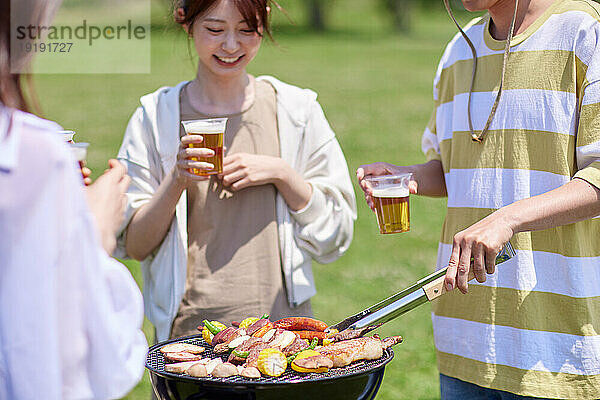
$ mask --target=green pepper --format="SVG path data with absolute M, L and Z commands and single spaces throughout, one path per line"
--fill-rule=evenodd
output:
M 222 330 L 224 329 L 217 327 L 207 320 L 203 320 L 203 323 L 206 328 L 214 335 L 215 335 L 221 331 Z
M 267 313 L 263 314 L 261 318 L 259 319 L 267 319 L 269 318 L 269 314 L 265 314 Z
M 288 364 L 292 364 L 291 363 L 297 356 L 300 352 L 307 350 L 314 350 L 318 343 L 318 338 L 314 337 L 308 348 L 299 351 L 287 357 L 287 360 Z
M 233 355 L 240 358 L 244 358 L 244 359 L 248 357 L 249 355 L 249 351 L 238 351 L 234 349 L 232 352 Z

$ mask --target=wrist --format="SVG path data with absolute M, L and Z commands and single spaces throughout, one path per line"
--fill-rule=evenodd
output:
M 511 231 L 513 235 L 521 231 L 521 225 L 516 208 L 513 203 L 498 210 L 494 214 L 497 219 L 500 225 L 507 227 Z
M 187 186 L 187 180 L 182 174 L 181 175 L 177 166 L 175 166 L 172 171 L 169 186 L 176 190 L 181 191 L 185 190 Z

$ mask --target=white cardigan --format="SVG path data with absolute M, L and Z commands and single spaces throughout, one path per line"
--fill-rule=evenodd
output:
M 311 265 L 313 259 L 321 263 L 333 262 L 346 251 L 351 243 L 356 212 L 355 198 L 345 159 L 336 138 L 327 121 L 313 91 L 289 85 L 267 75 L 256 79 L 268 81 L 277 92 L 277 114 L 281 157 L 312 185 L 313 193 L 307 206 L 296 212 L 290 210 L 281 195 L 277 194 L 276 209 L 282 266 L 290 306 L 297 306 L 316 294 Z M 174 167 L 180 139 L 180 115 L 179 104 L 180 90 L 188 82 L 182 82 L 175 87 L 165 87 L 141 98 L 141 105 L 130 119 L 118 157 L 127 167 L 132 183 L 128 192 L 128 204 L 125 220 L 121 228 L 116 256 L 127 257 L 125 250 L 125 230 L 135 211 L 150 200 L 162 180 Z M 158 341 L 167 339 L 185 289 L 187 261 L 187 223 L 186 196 L 185 191 L 177 203 L 175 217 L 168 232 L 160 246 L 142 264 L 144 283 L 144 299 L 146 316 L 155 325 Z

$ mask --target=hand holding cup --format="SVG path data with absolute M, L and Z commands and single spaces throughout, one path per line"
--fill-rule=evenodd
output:
M 365 178 L 369 176 L 396 175 L 414 172 L 408 167 L 395 165 L 390 163 L 382 162 L 377 162 L 375 163 L 362 165 L 357 169 L 356 174 L 359 185 L 364 193 L 366 202 L 373 212 L 375 209 L 375 205 L 372 197 L 373 193 L 372 186 L 368 184 Z M 412 175 L 408 183 L 408 187 L 410 194 L 416 194 L 418 189 L 417 183 Z
M 175 171 L 176 179 L 188 183 L 194 181 L 201 181 L 209 179 L 210 176 L 206 173 L 200 174 L 200 171 L 208 172 L 214 169 L 214 164 L 206 161 L 200 161 L 215 156 L 215 151 L 211 149 L 203 147 L 203 136 L 194 134 L 189 134 L 182 137 L 179 147 Z

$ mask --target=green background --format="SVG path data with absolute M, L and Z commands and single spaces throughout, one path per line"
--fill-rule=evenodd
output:
M 404 288 L 434 270 L 439 235 L 444 216 L 445 200 L 412 196 L 411 201 L 411 230 L 407 234 L 378 235 L 375 215 L 367 208 L 353 172 L 362 164 L 383 160 L 401 165 L 424 162 L 420 147 L 421 136 L 432 109 L 432 81 L 445 44 L 452 38 L 456 29 L 440 4 L 414 10 L 411 33 L 400 36 L 395 34 L 374 1 L 352 0 L 334 2 L 328 13 L 328 31 L 315 33 L 305 25 L 304 9 L 299 1 L 283 1 L 279 3 L 287 10 L 292 22 L 274 9 L 274 43 L 266 41 L 249 70 L 254 75 L 271 74 L 289 83 L 315 90 L 346 156 L 356 192 L 358 211 L 353 244 L 345 256 L 330 265 L 314 265 L 318 293 L 313 299 L 314 316 L 329 323 L 334 323 Z M 105 169 L 107 158 L 116 157 L 128 119 L 139 103 L 139 97 L 160 87 L 193 78 L 195 71 L 193 48 L 179 29 L 171 24 L 167 2 L 154 0 L 152 4 L 151 74 L 125 74 L 34 75 L 34 83 L 43 116 L 58 122 L 65 128 L 77 131 L 76 141 L 91 142 L 88 163 L 96 177 Z M 426 304 L 378 329 L 381 335 L 402 335 L 405 342 L 395 347 L 395 358 L 387 368 L 377 399 L 439 398 L 439 387 L 430 316 L 430 306 Z M 149 399 L 151 389 L 147 375 L 125 399 Z M 141 285 L 138 262 L 126 261 L 127 265 Z M 149 341 L 153 341 L 151 325 L 146 321 L 144 325 Z M 465 23 L 473 15 L 459 14 L 460 23 Z

